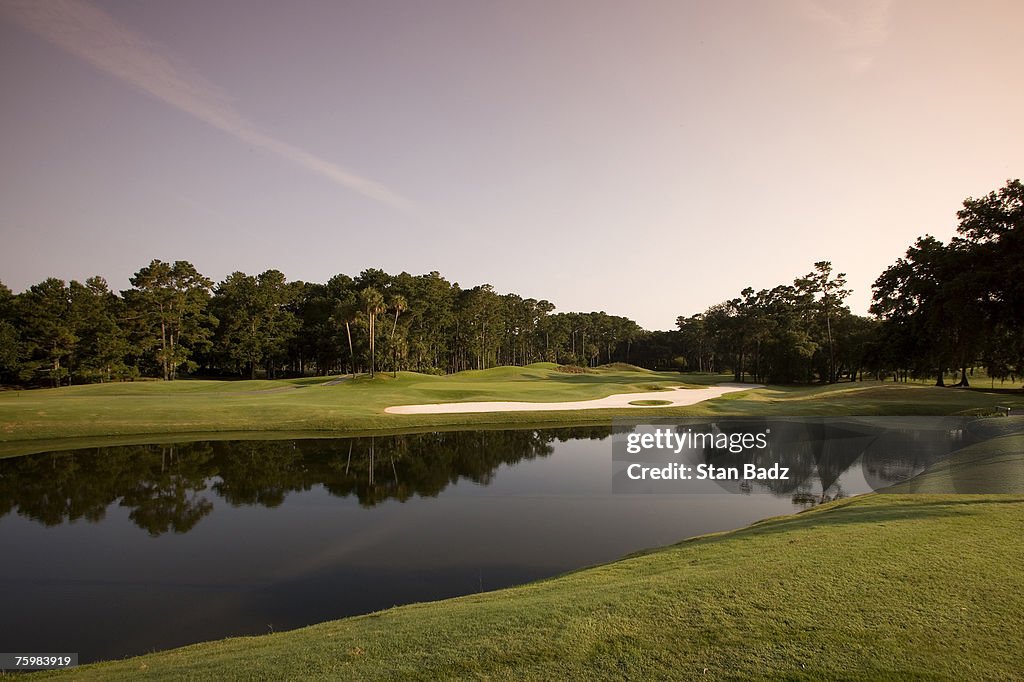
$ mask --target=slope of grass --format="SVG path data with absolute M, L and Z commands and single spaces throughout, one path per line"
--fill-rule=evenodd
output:
M 84 667 L 69 675 L 81 680 L 162 679 L 310 679 L 407 680 L 468 679 L 522 680 L 581 679 L 846 679 L 995 680 L 1018 679 L 1024 669 L 1024 566 L 1024 496 L 875 495 L 844 500 L 793 516 L 768 520 L 737 531 L 698 538 L 673 546 L 525 586 L 434 603 L 418 604 L 267 636 L 232 639 Z
M 903 493 L 1011 493 L 1024 490 L 1024 435 L 1017 433 L 994 438 L 959 450 L 913 479 L 889 488 L 886 492 Z M 1024 420 L 1015 418 L 1018 429 L 1024 430 Z
M 616 416 L 642 417 L 644 411 L 615 409 L 581 411 L 521 412 L 433 415 L 385 415 L 385 407 L 403 404 L 507 400 L 549 402 L 598 398 L 617 393 L 649 392 L 660 387 L 706 384 L 728 379 L 722 375 L 685 375 L 608 367 L 584 374 L 564 374 L 543 363 L 522 368 L 504 367 L 440 377 L 404 372 L 351 379 L 330 386 L 320 380 L 137 382 L 0 392 L 0 457 L 96 443 L 96 438 L 137 436 L 143 439 L 169 434 L 215 437 L 219 433 L 236 437 L 244 431 L 261 438 L 268 433 L 323 435 L 400 429 L 496 425 L 545 426 L 610 422 Z M 811 387 L 771 387 L 736 393 L 688 407 L 652 408 L 649 414 L 661 416 L 742 415 L 858 415 L 975 414 L 991 412 L 996 405 L 1024 406 L 1024 394 L 989 393 L 983 390 L 942 389 L 925 386 L 868 382 Z
M 237 638 L 80 668 L 66 675 L 75 679 L 242 679 L 797 679 L 1015 679 L 1024 667 L 1024 544 L 1019 541 L 1024 521 L 1024 440 L 1011 419 L 991 419 L 992 441 L 963 449 L 910 483 L 903 491 L 949 492 L 996 477 L 1009 495 L 878 494 L 837 502 L 793 516 L 768 520 L 734 532 L 708 536 L 545 581 L 501 591 L 406 607 L 262 637 Z M 180 440 L 181 432 L 267 430 L 286 437 L 316 429 L 340 431 L 532 422 L 536 425 L 606 421 L 623 411 L 402 416 L 382 414 L 386 405 L 451 400 L 563 400 L 645 390 L 652 385 L 700 384 L 705 378 L 613 369 L 587 374 L 565 374 L 543 365 L 437 377 L 403 373 L 324 386 L 317 382 L 150 382 L 0 394 L 0 432 L 13 439 L 0 452 L 53 447 L 51 439 L 66 435 L 98 438 L 116 432 L 123 441 L 156 432 Z M 821 387 L 767 387 L 688 407 L 652 410 L 657 415 L 973 414 L 1006 404 L 1024 406 L 1024 396 L 912 385 L 860 383 Z
M 819 416 L 950 415 L 979 415 L 992 414 L 997 406 L 1024 407 L 1024 393 L 1010 394 L 979 389 L 940 388 L 922 385 L 885 383 L 867 381 L 820 386 L 772 386 L 750 392 L 729 394 L 719 399 L 693 407 L 693 413 L 708 414 Z
M 385 415 L 385 407 L 402 404 L 484 400 L 516 400 L 546 402 L 598 398 L 617 393 L 643 392 L 653 387 L 684 385 L 678 374 L 627 370 L 604 370 L 587 374 L 564 374 L 548 363 L 524 367 L 501 367 L 440 377 L 407 372 L 355 377 L 328 386 L 328 380 L 230 381 L 186 380 L 168 382 L 115 383 L 0 393 L 0 455 L 34 450 L 10 446 L 10 442 L 108 436 L 260 431 L 348 432 L 386 428 L 483 423 L 509 424 L 524 421 L 522 415 L 506 415 L 495 419 L 490 415 L 419 416 Z M 565 417 L 545 415 L 547 424 L 563 422 Z

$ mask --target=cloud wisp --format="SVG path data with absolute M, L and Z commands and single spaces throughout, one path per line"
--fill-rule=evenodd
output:
M 121 80 L 150 95 L 227 133 L 252 146 L 274 154 L 361 195 L 408 213 L 415 209 L 412 202 L 382 184 L 361 176 L 334 163 L 265 133 L 235 110 L 222 91 L 175 58 L 173 54 L 118 21 L 102 10 L 80 0 L 56 0 L 47 2 L 34 0 L 9 0 L 0 4 L 0 13 L 52 44 L 87 62 L 101 71 Z
M 890 12 L 893 0 L 866 0 L 838 3 L 830 6 L 823 0 L 797 0 L 795 6 L 803 17 L 823 29 L 834 42 L 835 47 L 842 55 L 847 66 L 855 73 L 864 73 L 874 64 L 875 51 L 888 39 L 890 32 Z

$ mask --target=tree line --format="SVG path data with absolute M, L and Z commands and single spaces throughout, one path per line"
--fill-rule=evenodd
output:
M 875 281 L 872 312 L 883 320 L 879 335 L 880 362 L 910 376 L 935 376 L 937 385 L 943 385 L 947 370 L 959 371 L 958 385 L 969 386 L 968 370 L 981 365 L 995 378 L 1018 378 L 1024 375 L 1024 183 L 1012 179 L 1002 188 L 983 197 L 966 199 L 958 213 L 958 234 L 947 243 L 928 235 L 921 237 Z
M 182 375 L 268 377 L 409 370 L 436 374 L 545 361 L 568 365 L 591 366 L 629 356 L 631 344 L 644 332 L 633 320 L 604 313 L 555 313 L 551 302 L 496 292 L 488 283 L 465 289 L 434 272 L 417 276 L 367 269 L 354 278 L 340 273 L 324 283 L 289 281 L 281 271 L 269 270 L 257 275 L 235 272 L 216 284 L 187 261 L 165 262 L 156 259 L 130 277 L 131 288 L 116 294 L 98 275 L 81 282 L 49 278 L 16 296 L 0 283 L 0 377 L 7 383 L 60 386 L 74 383 L 116 381 L 150 375 L 172 381 Z
M 931 377 L 940 387 L 951 374 L 957 374 L 956 386 L 969 386 L 972 369 L 982 367 L 995 379 L 1016 379 L 1024 376 L 1024 184 L 1011 179 L 1004 187 L 981 198 L 967 198 L 958 214 L 957 235 L 946 244 L 929 234 L 921 237 L 874 281 L 870 317 L 854 315 L 844 303 L 849 294 L 844 273 L 835 273 L 830 261 L 815 262 L 813 270 L 793 282 L 758 291 L 746 287 L 737 297 L 713 306 L 701 314 L 677 318 L 677 330 L 646 334 L 634 354 L 635 362 L 647 366 L 684 368 L 695 371 L 731 372 L 738 382 L 746 377 L 770 383 L 825 382 L 860 379 L 865 376 L 902 381 Z
M 49 278 L 16 295 L 0 282 L 0 381 L 11 384 L 55 386 L 150 376 L 173 380 L 182 375 L 269 377 L 409 370 L 437 374 L 546 361 L 583 368 L 620 361 L 650 368 L 733 374 L 734 379 L 774 383 L 823 382 L 892 377 L 901 381 L 931 376 L 941 385 L 954 369 L 960 385 L 968 385 L 971 370 L 983 366 L 995 379 L 1024 376 L 1024 185 L 1013 179 L 996 192 L 964 201 L 956 237 L 946 243 L 926 234 L 875 280 L 869 318 L 849 311 L 846 278 L 828 261 L 817 262 L 807 274 L 769 289 L 744 288 L 739 295 L 692 316 L 679 316 L 676 330 L 649 332 L 628 318 L 600 312 L 557 312 L 550 301 L 498 293 L 488 283 L 464 289 L 436 272 L 420 275 L 366 269 L 354 277 L 340 273 L 324 283 L 290 281 L 277 269 L 254 275 L 236 271 L 217 284 L 186 261 L 153 261 L 132 275 L 130 289 L 115 293 L 101 276 L 81 282 Z
M 78 520 L 100 522 L 113 504 L 128 510 L 129 520 L 155 537 L 169 532 L 186 533 L 213 511 L 217 497 L 234 507 L 258 505 L 270 508 L 281 506 L 290 492 L 307 491 L 318 485 L 335 497 L 355 496 L 363 507 L 371 507 L 389 500 L 405 501 L 417 497 L 435 497 L 460 479 L 487 485 L 499 467 L 551 455 L 555 443 L 581 438 L 600 439 L 611 435 L 611 427 L 580 427 L 567 429 L 527 431 L 440 432 L 390 435 L 339 440 L 225 441 L 103 447 L 85 450 L 60 451 L 0 460 L 0 519 L 11 513 L 51 526 Z
M 737 297 L 710 307 L 703 313 L 677 319 L 678 330 L 649 339 L 657 347 L 650 349 L 662 356 L 660 364 L 668 363 L 681 369 L 732 373 L 736 381 L 752 380 L 773 383 L 786 383 L 819 381 L 831 383 L 843 378 L 858 379 L 871 364 L 869 354 L 877 332 L 878 321 L 852 314 L 844 302 L 849 293 L 844 273 L 834 273 L 831 262 L 822 261 L 815 264 L 812 271 L 788 284 L 756 291 L 748 286 Z

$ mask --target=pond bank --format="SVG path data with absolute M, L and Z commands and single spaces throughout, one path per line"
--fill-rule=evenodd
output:
M 231 639 L 80 668 L 71 674 L 77 679 L 132 680 L 141 671 L 157 679 L 205 678 L 232 679 L 436 679 L 478 677 L 514 679 L 674 679 L 695 677 L 759 679 L 790 677 L 813 680 L 852 678 L 1012 679 L 1024 664 L 1024 633 L 1018 615 L 1024 608 L 1024 548 L 1018 539 L 1024 521 L 1024 496 L 872 495 L 836 502 L 792 516 L 774 518 L 736 531 L 695 538 L 683 543 L 521 587 L 430 603 L 418 604 L 266 636 Z

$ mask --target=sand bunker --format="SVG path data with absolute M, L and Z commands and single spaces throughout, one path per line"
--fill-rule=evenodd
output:
M 384 409 L 387 414 L 438 414 L 484 412 L 576 410 L 615 408 L 652 409 L 690 405 L 734 392 L 761 388 L 756 384 L 726 384 L 698 389 L 675 388 L 668 391 L 656 391 L 640 393 L 618 394 L 590 400 L 559 402 L 516 402 L 508 401 L 478 402 L 464 402 L 394 406 Z M 650 400 L 665 401 L 665 404 L 653 405 L 630 405 L 631 401 Z

